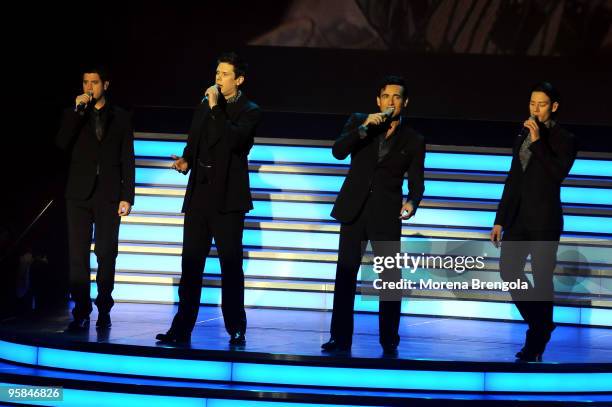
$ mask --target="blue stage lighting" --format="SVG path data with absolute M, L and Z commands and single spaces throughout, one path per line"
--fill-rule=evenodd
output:
M 78 351 L 39 347 L 38 365 L 42 366 L 85 371 L 162 377 L 178 377 L 187 379 L 231 381 L 231 362 L 225 362 L 149 357 L 83 352 Z

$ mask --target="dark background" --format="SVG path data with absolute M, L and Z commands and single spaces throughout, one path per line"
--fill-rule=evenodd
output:
M 205 2 L 199 6 L 169 7 L 154 2 L 106 3 L 82 3 L 71 8 L 52 5 L 25 5 L 19 10 L 4 13 L 4 101 L 2 148 L 5 166 L 2 176 L 4 192 L 1 236 L 13 242 L 50 199 L 57 201 L 18 250 L 39 250 L 42 254 L 63 253 L 64 248 L 62 190 L 67 160 L 53 146 L 62 108 L 69 107 L 80 90 L 81 68 L 91 63 L 105 63 L 112 72 L 110 99 L 133 112 L 136 130 L 186 132 L 192 109 L 214 79 L 215 57 L 223 50 L 237 50 L 251 62 L 245 90 L 266 112 L 259 136 L 335 139 L 347 114 L 353 111 L 375 111 L 376 82 L 386 73 L 401 74 L 407 78 L 410 103 L 407 114 L 416 128 L 425 134 L 429 143 L 442 144 L 508 146 L 526 115 L 530 85 L 543 79 L 553 82 L 564 94 L 560 118 L 581 138 L 583 150 L 611 151 L 612 121 L 612 64 L 609 44 L 593 42 L 593 36 L 560 36 L 573 46 L 559 48 L 557 55 L 531 56 L 520 46 L 495 55 L 415 46 L 415 41 L 393 41 L 377 49 L 253 46 L 248 43 L 281 25 L 292 2 L 273 1 L 259 2 L 235 1 L 231 2 Z M 598 32 L 610 31 L 609 13 L 599 13 Z M 430 7 L 436 2 L 419 1 L 408 3 Z M 375 3 L 360 1 L 360 7 L 372 7 Z M 510 20 L 508 35 L 516 31 Z M 381 1 L 382 12 L 391 3 Z M 401 28 L 402 18 L 393 21 Z M 12 285 L 2 284 L 9 292 Z

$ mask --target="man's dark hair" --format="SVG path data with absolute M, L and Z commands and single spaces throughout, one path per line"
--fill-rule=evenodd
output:
M 536 84 L 531 88 L 531 93 L 536 92 L 542 92 L 546 94 L 550 99 L 552 104 L 556 102 L 560 104 L 561 96 L 558 90 L 549 82 L 544 81 Z
M 407 89 L 406 82 L 404 78 L 400 76 L 388 75 L 383 78 L 380 82 L 378 88 L 378 92 L 377 96 L 380 96 L 381 92 L 389 85 L 398 85 L 402 87 L 402 99 L 406 100 L 407 96 Z
M 106 67 L 105 67 L 101 65 L 90 65 L 83 68 L 81 72 L 81 78 L 84 74 L 89 73 L 94 73 L 98 74 L 102 83 L 109 81 L 110 81 L 110 76 L 109 72 Z
M 237 78 L 241 76 L 246 77 L 248 66 L 245 60 L 240 57 L 234 52 L 228 52 L 221 54 L 217 60 L 217 64 L 223 63 L 227 63 L 232 65 L 234 69 L 235 77 Z

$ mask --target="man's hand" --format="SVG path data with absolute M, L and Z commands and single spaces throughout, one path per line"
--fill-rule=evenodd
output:
M 502 232 L 503 228 L 502 225 L 494 225 L 490 233 L 490 239 L 493 244 L 496 248 L 498 248 L 500 244 L 502 236 Z
M 378 125 L 384 122 L 388 119 L 388 114 L 384 113 L 380 112 L 382 113 L 377 113 L 369 114 L 368 116 L 362 125 L 362 126 L 366 126 L 366 127 L 371 124 Z
M 187 172 L 189 166 L 187 161 L 183 158 L 175 155 L 171 155 L 171 158 L 174 160 L 171 166 L 171 168 L 175 170 L 184 174 Z
M 530 118 L 526 120 L 523 124 L 523 126 L 529 129 L 530 133 L 531 142 L 535 142 L 536 141 L 540 138 L 540 134 L 539 127 L 536 121 Z
M 219 88 L 216 86 L 218 85 L 214 85 L 210 87 L 205 91 L 205 96 L 206 96 L 208 100 L 209 106 L 211 109 L 218 104 L 219 94 Z
M 119 216 L 127 216 L 130 214 L 131 210 L 131 205 L 129 202 L 125 201 L 121 201 L 119 204 L 118 213 Z
M 80 105 L 86 105 L 90 103 L 93 97 L 86 93 L 80 95 L 75 98 L 75 107 L 77 107 Z
M 407 201 L 402 207 L 400 211 L 400 216 L 398 217 L 402 220 L 406 220 L 414 216 L 414 207 L 411 201 Z

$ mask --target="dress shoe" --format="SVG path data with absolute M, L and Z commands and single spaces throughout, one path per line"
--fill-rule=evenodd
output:
M 528 349 L 524 350 L 516 354 L 518 355 L 520 353 L 520 356 L 517 356 L 517 357 L 517 361 L 522 362 L 542 362 L 542 353 L 538 353 Z
M 99 313 L 98 318 L 96 322 L 96 328 L 101 329 L 110 328 L 112 324 L 111 320 L 110 315 L 109 313 Z
M 537 341 L 536 332 L 534 328 L 530 328 L 526 331 L 525 338 L 525 342 L 523 348 L 518 352 L 514 355 L 517 359 L 521 359 L 524 355 L 531 354 L 535 353 L 535 345 Z
M 330 352 L 334 352 L 338 351 L 343 352 L 349 352 L 351 349 L 351 344 L 349 344 L 337 341 L 334 337 L 330 338 L 328 342 L 324 343 L 321 347 L 323 351 Z
M 66 330 L 74 332 L 79 331 L 84 331 L 89 329 L 90 323 L 90 319 L 91 318 L 88 317 L 84 318 L 74 318 L 69 324 Z
M 233 346 L 243 346 L 246 344 L 246 340 L 244 332 L 239 331 L 234 333 L 230 336 L 229 344 Z
M 515 356 L 521 361 L 534 362 L 542 362 L 542 356 L 549 341 L 552 333 L 555 329 L 557 325 L 553 324 L 542 329 L 537 329 L 531 328 L 527 330 L 525 345 Z
M 398 354 L 397 347 L 398 349 L 398 344 L 383 344 L 382 346 L 383 350 L 383 354 L 387 356 L 394 356 Z
M 191 335 L 187 333 L 180 333 L 169 330 L 166 334 L 161 333 L 156 335 L 156 340 L 161 343 L 166 344 L 188 344 L 191 340 Z

